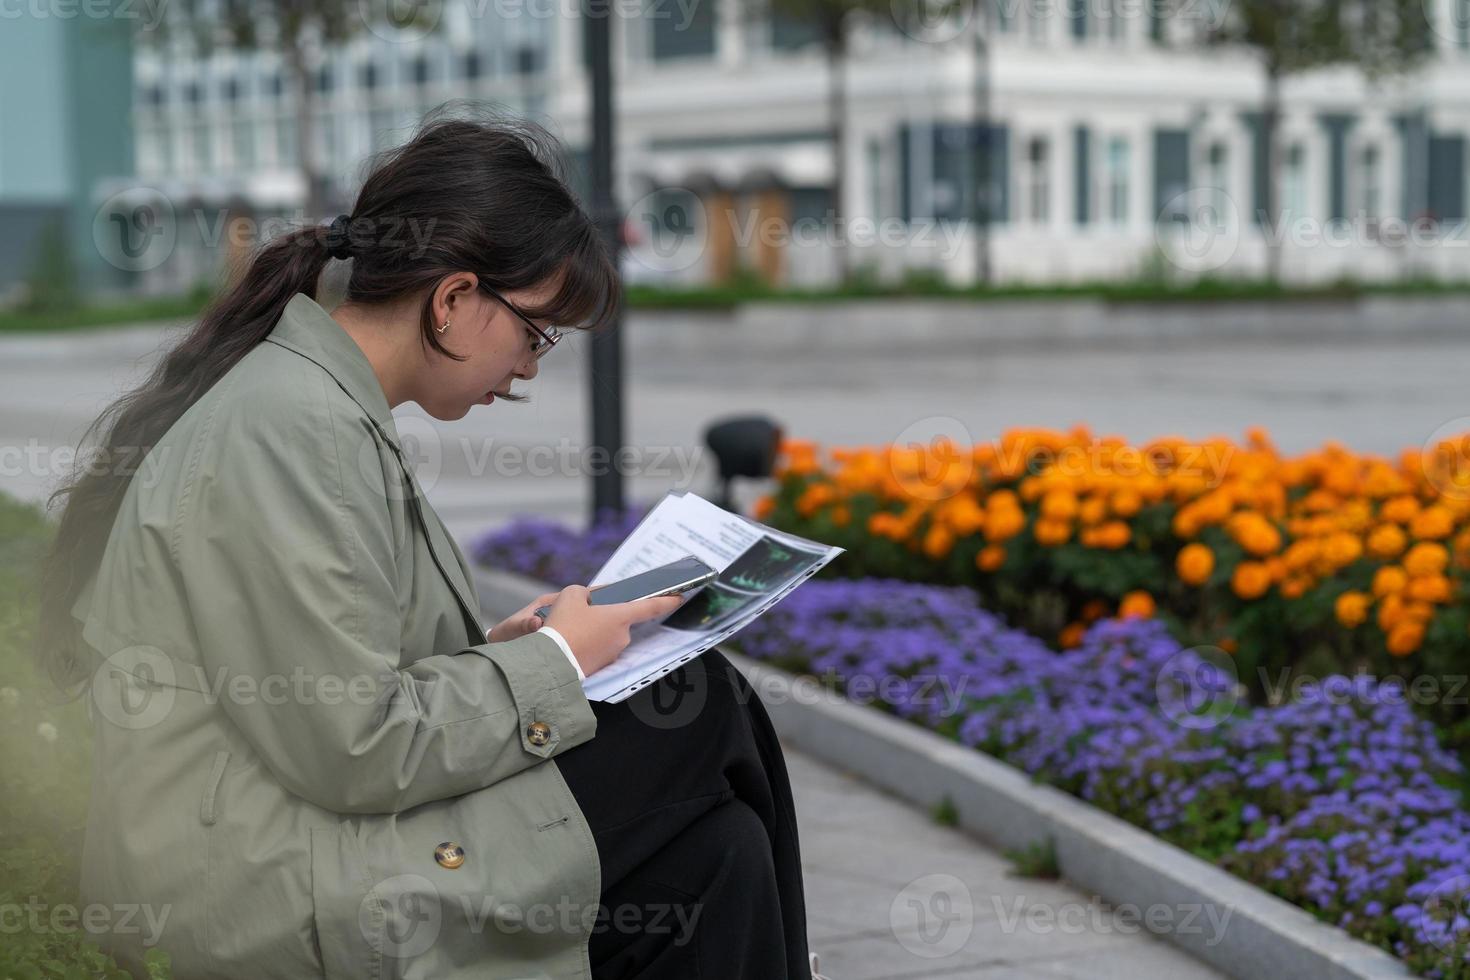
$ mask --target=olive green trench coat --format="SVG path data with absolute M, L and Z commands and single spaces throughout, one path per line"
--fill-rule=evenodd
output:
M 72 608 L 99 659 L 89 695 L 95 742 L 91 811 L 84 841 L 82 899 L 111 908 L 113 927 L 96 939 L 135 971 L 148 944 L 165 948 L 183 978 L 589 978 L 587 948 L 600 891 L 600 866 L 590 829 L 552 757 L 593 737 L 596 723 L 571 662 L 544 633 L 488 644 L 466 560 L 428 504 L 408 465 L 382 388 L 361 349 L 318 304 L 298 292 L 270 334 L 188 409 L 143 460 L 129 485 L 98 570 Z M 163 922 L 156 935 L 139 923 Z

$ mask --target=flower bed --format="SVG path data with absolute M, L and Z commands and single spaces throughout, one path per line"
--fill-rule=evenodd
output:
M 1170 438 L 1135 447 L 1079 428 L 1068 432 L 1017 429 L 993 444 L 962 447 L 940 439 L 928 446 L 831 449 L 824 454 L 814 442 L 787 440 L 781 448 L 778 491 L 761 502 L 756 515 L 765 522 L 849 549 L 834 568 L 840 574 L 971 586 L 1012 622 L 1063 647 L 1076 647 L 1089 623 L 1116 613 L 1157 614 L 1187 645 L 1213 645 L 1234 654 L 1242 680 L 1260 695 L 1289 675 L 1367 672 L 1439 680 L 1439 694 L 1424 705 L 1456 743 L 1470 743 L 1470 690 L 1461 690 L 1470 656 L 1470 611 L 1463 583 L 1470 570 L 1470 485 L 1464 465 L 1470 445 L 1458 437 L 1390 459 L 1356 454 L 1335 443 L 1303 456 L 1284 457 L 1258 429 L 1241 444 L 1220 438 L 1197 443 Z
M 1090 625 L 1073 648 L 1059 653 L 983 609 L 973 589 L 877 579 L 819 581 L 809 582 L 734 638 L 733 645 L 755 658 L 829 677 L 841 688 L 876 693 L 879 706 L 987 752 L 1181 846 L 1369 941 L 1391 950 L 1424 976 L 1469 978 L 1470 922 L 1463 909 L 1470 886 L 1470 821 L 1455 787 L 1461 764 L 1437 743 L 1432 726 L 1408 708 L 1394 683 L 1333 675 L 1286 705 L 1251 707 L 1240 699 L 1231 661 L 1213 661 L 1179 645 L 1162 621 L 1141 617 L 1103 618 Z M 480 561 L 562 582 L 577 581 L 574 562 L 544 561 L 535 572 L 519 559 L 529 527 L 517 524 L 486 537 L 474 551 Z M 575 559 L 600 563 L 604 552 Z

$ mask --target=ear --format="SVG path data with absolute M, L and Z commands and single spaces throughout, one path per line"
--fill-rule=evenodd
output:
M 457 309 L 478 291 L 478 278 L 471 272 L 455 272 L 442 279 L 436 288 L 434 299 L 434 310 L 436 321 L 441 323 L 446 319 L 452 319 Z

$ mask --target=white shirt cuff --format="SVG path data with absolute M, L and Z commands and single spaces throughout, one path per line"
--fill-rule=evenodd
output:
M 543 626 L 536 632 L 546 634 L 557 643 L 576 670 L 579 680 L 586 680 L 586 675 L 574 655 L 568 643 L 559 632 L 548 626 Z

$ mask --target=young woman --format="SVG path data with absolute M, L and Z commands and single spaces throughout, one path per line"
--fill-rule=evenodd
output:
M 579 685 L 625 647 L 631 624 L 673 611 L 677 597 L 591 607 L 582 585 L 544 596 L 486 632 L 465 558 L 423 496 L 401 446 L 390 409 L 411 400 L 442 421 L 461 418 L 476 404 L 518 400 L 511 383 L 531 380 L 562 326 L 602 329 L 617 303 L 616 273 L 591 223 L 553 168 L 556 142 L 535 126 L 438 117 L 374 166 L 349 216 L 267 243 L 241 278 L 137 389 L 97 419 L 101 451 L 70 486 L 44 579 L 41 656 L 59 684 L 90 699 L 95 745 L 91 808 L 83 849 L 82 901 L 132 909 L 153 924 L 179 978 L 753 978 L 810 976 L 796 826 L 782 754 L 763 708 L 741 676 L 714 651 L 622 704 L 589 704 Z M 331 256 L 353 260 L 345 303 L 330 313 L 315 302 L 318 279 Z M 96 938 L 127 967 L 140 972 L 147 930 L 118 928 Z M 544 625 L 531 611 L 553 602 Z

